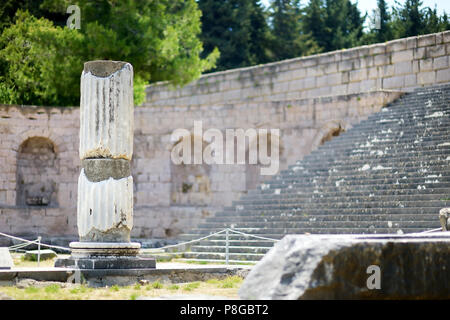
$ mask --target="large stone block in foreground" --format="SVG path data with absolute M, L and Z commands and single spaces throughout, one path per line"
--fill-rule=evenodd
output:
M 440 232 L 431 234 L 379 235 L 289 235 L 278 242 L 250 272 L 239 291 L 240 298 L 245 299 L 441 299 L 450 299 L 450 233 Z M 370 266 L 378 266 L 380 278 L 379 289 L 369 289 L 368 285 L 373 288 L 375 272 Z

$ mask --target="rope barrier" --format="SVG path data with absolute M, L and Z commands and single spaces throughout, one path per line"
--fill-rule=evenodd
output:
M 442 231 L 442 228 L 435 228 L 437 229 L 433 229 L 420 232 L 418 233 L 426 233 L 437 232 Z
M 34 244 L 38 244 L 38 245 L 47 247 L 52 248 L 68 251 L 71 251 L 71 249 L 65 247 L 57 246 L 41 243 L 39 239 L 32 241 L 25 239 L 17 237 L 0 232 L 0 235 L 9 238 L 17 240 L 28 243 L 27 245 Z M 18 245 L 13 245 L 13 247 L 16 246 Z
M 176 244 L 174 245 L 170 245 L 154 249 L 162 250 L 175 247 L 183 246 L 187 244 L 198 242 L 205 239 L 209 238 L 228 231 L 234 233 L 243 235 L 247 237 L 251 237 L 259 239 L 272 241 L 276 242 L 280 240 L 278 239 L 273 239 L 265 237 L 258 236 L 250 234 L 248 234 L 229 228 L 227 228 L 220 231 L 208 235 L 200 238 L 185 242 Z M 228 241 L 227 239 L 227 243 L 228 245 Z

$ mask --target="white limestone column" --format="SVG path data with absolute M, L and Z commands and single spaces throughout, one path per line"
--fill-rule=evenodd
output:
M 126 243 L 130 241 L 130 234 L 133 224 L 133 181 L 130 171 L 130 162 L 133 151 L 133 69 L 130 63 L 114 61 L 92 61 L 85 63 L 81 79 L 80 120 L 80 139 L 79 152 L 83 167 L 78 182 L 77 224 L 80 242 L 92 242 L 95 248 L 95 243 L 103 242 L 116 243 Z

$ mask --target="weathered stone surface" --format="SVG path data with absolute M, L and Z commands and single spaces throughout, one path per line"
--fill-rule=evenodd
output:
M 116 180 L 130 176 L 131 176 L 130 161 L 122 159 L 85 159 L 81 161 L 86 176 L 89 181 L 94 182 L 99 182 L 105 180 L 107 180 L 111 177 Z
M 442 228 L 443 231 L 450 231 L 450 208 L 444 208 L 440 210 L 439 214 L 439 218 Z
M 10 269 L 15 266 L 14 265 L 13 261 L 10 254 L 9 249 L 6 247 L 0 247 L 0 269 Z
M 450 298 L 450 292 L 448 285 L 450 278 L 450 236 L 445 233 L 433 234 L 385 235 L 366 236 L 362 235 L 288 235 L 278 242 L 252 270 L 245 280 L 239 292 L 241 299 L 446 299 Z M 380 289 L 368 289 L 369 277 L 374 276 L 374 272 L 368 272 L 369 266 L 378 266 L 380 270 Z
M 40 260 L 46 260 L 55 258 L 58 255 L 53 250 L 47 249 L 43 249 L 41 250 L 32 250 L 26 251 L 24 258 L 25 260 L 32 261 L 37 261 L 38 259 L 38 254 Z
M 133 151 L 133 130 L 134 126 L 133 113 L 133 69 L 131 64 L 123 62 L 99 61 L 87 62 L 81 77 L 80 122 L 80 142 L 79 149 L 80 159 L 93 158 L 110 158 L 131 160 Z
M 78 201 L 77 212 L 78 232 L 80 237 L 80 241 L 109 242 L 130 242 L 130 231 L 133 225 L 133 179 L 131 176 L 117 180 L 111 178 L 98 182 L 92 182 L 87 179 L 83 169 L 80 175 L 78 183 Z

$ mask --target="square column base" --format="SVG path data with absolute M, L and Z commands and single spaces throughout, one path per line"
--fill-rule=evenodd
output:
M 136 243 L 90 242 L 73 242 L 69 245 L 72 251 L 70 257 L 66 259 L 57 259 L 55 263 L 55 267 L 62 267 L 84 269 L 147 269 L 156 268 L 156 260 L 152 257 L 143 257 L 139 255 L 140 244 Z
M 74 257 L 70 257 L 65 259 L 57 259 L 55 262 L 55 267 L 62 267 L 84 269 L 149 269 L 156 268 L 156 259 L 154 258 L 136 256 L 132 257 L 98 257 L 84 258 Z

